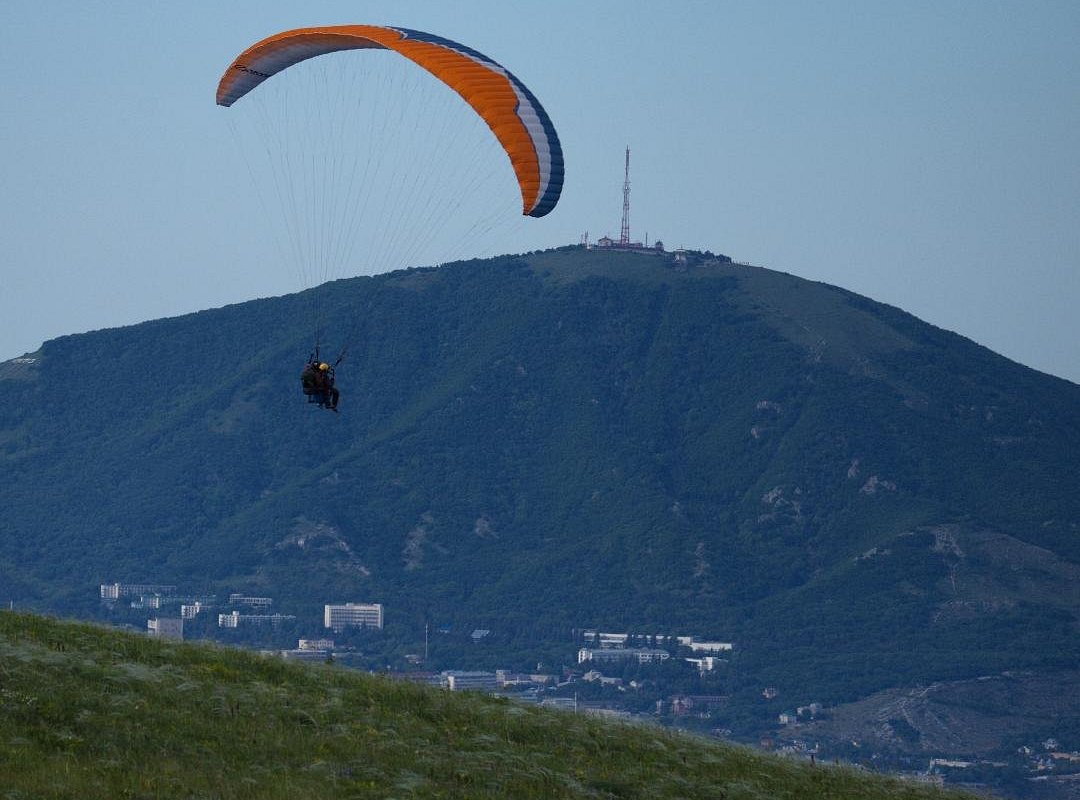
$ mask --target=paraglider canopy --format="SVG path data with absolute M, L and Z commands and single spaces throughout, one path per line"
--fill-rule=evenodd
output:
M 495 61 L 470 48 L 438 36 L 404 28 L 363 25 L 346 25 L 294 29 L 273 35 L 250 46 L 236 58 L 223 75 L 217 89 L 217 104 L 228 107 L 276 74 L 296 64 L 320 55 L 347 50 L 380 49 L 392 50 L 425 69 L 456 92 L 487 124 L 509 157 L 520 188 L 524 214 L 535 217 L 547 215 L 557 204 L 563 183 L 563 156 L 558 138 L 548 114 L 524 84 Z

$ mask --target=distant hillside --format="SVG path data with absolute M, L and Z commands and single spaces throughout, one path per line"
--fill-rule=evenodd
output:
M 415 653 L 427 624 L 490 629 L 501 666 L 525 668 L 543 642 L 572 654 L 571 631 L 582 628 L 690 635 L 736 642 L 728 691 L 747 708 L 767 684 L 782 698 L 756 712 L 773 718 L 788 705 L 850 703 L 888 689 L 1019 671 L 1066 680 L 1080 653 L 1080 492 L 1080 386 L 1030 370 L 901 311 L 837 288 L 699 253 L 688 258 L 573 248 L 340 281 L 322 288 L 332 337 L 356 336 L 339 371 L 343 413 L 335 416 L 304 404 L 296 378 L 310 345 L 309 295 L 289 296 L 51 341 L 25 359 L 0 365 L 0 600 L 67 613 L 98 615 L 97 584 L 108 581 L 164 582 L 201 590 L 273 595 L 276 606 L 318 627 L 323 602 L 353 600 L 385 603 L 388 634 Z M 1054 715 L 1018 721 L 1001 748 L 1062 727 Z
M 804 764 L 648 727 L 621 724 L 377 678 L 333 668 L 291 666 L 277 659 L 203 646 L 167 644 L 136 635 L 0 612 L 0 654 L 4 668 L 0 688 L 0 783 L 9 797 L 154 798 L 206 797 L 311 798 L 365 797 L 532 798 L 824 798 L 943 799 L 957 795 L 845 769 Z

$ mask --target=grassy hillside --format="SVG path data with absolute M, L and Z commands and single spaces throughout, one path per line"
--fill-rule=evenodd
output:
M 944 798 L 961 796 L 842 768 L 816 767 L 656 729 L 525 707 L 485 697 L 399 683 L 331 667 L 303 667 L 245 652 L 187 644 L 170 644 L 133 634 L 0 611 L 0 787 L 5 798 L 250 798 L 435 797 L 488 798 L 723 798 L 727 800 Z

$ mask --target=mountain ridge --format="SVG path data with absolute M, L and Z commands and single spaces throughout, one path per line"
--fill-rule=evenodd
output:
M 118 580 L 181 583 L 196 589 L 266 593 L 315 627 L 324 601 L 383 601 L 399 654 L 415 650 L 427 623 L 490 629 L 522 665 L 531 651 L 572 656 L 571 632 L 586 628 L 700 636 L 736 642 L 727 689 L 748 710 L 766 684 L 798 703 L 846 704 L 882 691 L 1016 670 L 1058 674 L 1075 663 L 1080 602 L 1073 588 L 1080 556 L 1080 498 L 1071 488 L 1080 449 L 1080 386 L 1013 363 L 966 339 L 852 292 L 704 253 L 646 254 L 566 248 L 339 281 L 319 288 L 332 351 L 349 346 L 339 371 L 343 413 L 335 417 L 304 405 L 295 380 L 310 345 L 310 293 L 265 299 L 167 320 L 53 340 L 26 362 L 0 364 L 0 502 L 7 509 L 0 562 L 0 589 L 21 605 L 98 616 L 97 584 Z M 467 656 L 485 664 L 494 658 L 475 648 Z

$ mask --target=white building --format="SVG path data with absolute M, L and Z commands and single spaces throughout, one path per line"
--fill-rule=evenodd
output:
M 240 605 L 260 609 L 268 609 L 272 604 L 272 597 L 247 596 L 239 593 L 232 593 L 229 597 L 229 604 L 235 606 Z
M 147 620 L 147 633 L 152 637 L 183 640 L 183 618 L 153 618 Z
M 309 661 L 324 661 L 333 657 L 334 641 L 329 639 L 299 639 L 297 648 L 290 650 L 273 651 L 285 659 Z
M 626 645 L 629 639 L 629 633 L 619 633 L 601 632 L 590 630 L 583 632 L 583 637 L 586 642 L 597 644 L 602 648 L 609 648 L 622 647 Z
M 100 585 L 100 598 L 107 600 L 114 600 L 124 597 L 159 594 L 160 595 L 169 595 L 174 594 L 177 586 L 171 585 L 147 584 L 131 584 L 113 583 Z
M 540 702 L 540 706 L 554 708 L 574 711 L 578 711 L 578 702 L 576 697 L 549 697 L 544 699 Z
M 711 653 L 728 652 L 733 650 L 733 644 L 728 642 L 699 642 L 692 639 L 688 645 L 692 652 L 699 653 Z
M 700 673 L 709 672 L 714 670 L 718 662 L 724 663 L 713 656 L 705 656 L 700 658 L 685 658 L 684 660 L 696 666 Z
M 338 631 L 348 627 L 359 627 L 379 629 L 383 629 L 383 604 L 370 604 L 346 603 L 344 604 L 325 604 L 324 609 L 324 627 Z
M 610 662 L 630 660 L 635 660 L 641 664 L 662 662 L 670 658 L 670 653 L 665 650 L 646 648 L 628 648 L 624 649 L 612 648 L 595 649 L 591 648 L 580 648 L 578 655 L 578 663 L 593 662 Z
M 218 626 L 224 628 L 237 628 L 242 624 L 249 624 L 260 625 L 269 624 L 275 627 L 284 622 L 295 621 L 296 617 L 292 615 L 273 614 L 269 615 L 243 615 L 234 610 L 230 614 L 218 614 Z
M 639 663 L 656 663 L 665 661 L 670 658 L 670 653 L 666 650 L 646 648 L 640 648 L 635 651 L 636 657 Z
M 332 651 L 334 648 L 334 640 L 322 638 L 324 639 L 299 639 L 297 649 L 304 651 Z
M 444 671 L 442 675 L 448 688 L 452 691 L 463 691 L 467 690 L 482 691 L 495 691 L 498 687 L 497 677 L 495 673 L 482 671 Z

